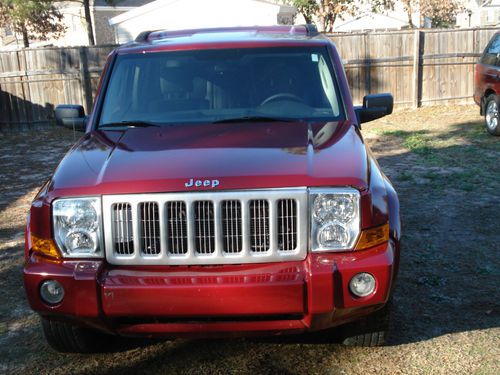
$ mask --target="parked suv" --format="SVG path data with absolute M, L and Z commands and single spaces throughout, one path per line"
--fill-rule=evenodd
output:
M 474 100 L 480 107 L 480 114 L 485 116 L 485 127 L 489 133 L 496 136 L 500 135 L 500 118 L 499 114 L 500 102 L 500 32 L 497 32 L 491 39 L 486 48 L 479 61 L 476 65 L 475 76 L 475 89 Z
M 64 105 L 56 109 L 58 123 L 86 131 L 35 197 L 27 220 L 24 277 L 27 296 L 32 308 L 39 313 L 48 343 L 59 351 L 87 352 L 102 349 L 108 335 L 173 337 L 210 337 L 232 335 L 268 335 L 321 330 L 341 325 L 345 343 L 367 345 L 383 344 L 388 325 L 389 303 L 398 270 L 400 242 L 399 202 L 394 188 L 382 171 L 361 136 L 361 123 L 392 113 L 393 101 L 391 94 L 367 95 L 361 108 L 353 106 L 341 60 L 333 43 L 309 26 L 292 26 L 145 32 L 133 43 L 118 48 L 108 57 L 91 115 L 86 119 L 81 106 Z

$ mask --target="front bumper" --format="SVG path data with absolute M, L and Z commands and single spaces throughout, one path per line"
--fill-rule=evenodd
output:
M 173 266 L 113 267 L 102 261 L 73 261 L 51 262 L 32 256 L 24 267 L 24 280 L 29 302 L 33 309 L 42 315 L 58 319 L 69 320 L 106 331 L 124 335 L 175 337 L 191 336 L 204 337 L 232 335 L 271 334 L 290 333 L 329 328 L 355 319 L 382 307 L 388 300 L 397 266 L 397 248 L 390 242 L 365 251 L 340 253 L 311 253 L 305 260 L 275 263 L 214 266 Z M 377 279 L 376 291 L 369 297 L 355 298 L 348 289 L 349 280 L 358 272 L 369 272 Z M 39 296 L 39 286 L 46 279 L 55 279 L 63 285 L 66 296 L 58 306 L 45 305 Z

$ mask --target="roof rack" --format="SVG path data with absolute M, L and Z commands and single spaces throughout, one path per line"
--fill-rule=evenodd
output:
M 315 24 L 308 23 L 303 25 L 306 29 L 308 37 L 309 36 L 315 36 L 319 34 L 317 27 Z
M 154 32 L 153 30 L 148 30 L 150 31 L 144 31 L 139 34 L 135 39 L 135 42 L 139 43 L 143 43 L 148 41 L 148 38 L 150 34 Z
M 145 43 L 154 40 L 172 37 L 172 38 L 192 35 L 196 33 L 218 32 L 247 31 L 254 30 L 258 32 L 269 33 L 280 33 L 294 35 L 298 35 L 315 36 L 319 34 L 317 27 L 313 24 L 304 24 L 302 25 L 292 25 L 288 26 L 284 25 L 274 26 L 253 26 L 233 27 L 211 28 L 190 29 L 184 30 L 173 30 L 169 31 L 165 30 L 153 30 L 141 32 L 135 39 L 135 43 Z

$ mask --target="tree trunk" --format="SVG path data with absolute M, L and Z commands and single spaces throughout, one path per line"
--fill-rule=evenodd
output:
M 415 25 L 413 24 L 412 17 L 413 11 L 412 7 L 411 0 L 408 0 L 403 2 L 406 10 L 409 22 L 409 26 L 411 29 L 415 28 Z
M 414 26 L 412 18 L 412 13 L 411 8 L 408 12 L 409 23 L 409 27 L 412 29 L 415 28 L 415 24 Z
M 29 46 L 29 40 L 28 33 L 25 27 L 23 26 L 22 30 L 23 44 L 25 48 L 28 48 Z
M 90 0 L 83 0 L 84 10 L 86 23 L 87 27 L 87 31 L 88 35 L 89 45 L 95 45 L 95 42 L 93 30 L 92 21 L 90 9 Z

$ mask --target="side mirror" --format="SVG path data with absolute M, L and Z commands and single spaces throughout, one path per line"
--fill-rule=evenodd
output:
M 57 125 L 61 126 L 78 131 L 84 132 L 86 128 L 86 119 L 84 108 L 80 105 L 60 105 L 55 108 L 55 113 L 56 121 Z
M 368 122 L 383 117 L 392 113 L 394 100 L 392 94 L 388 93 L 384 93 L 380 94 L 374 94 L 366 95 L 363 99 L 363 106 L 354 108 L 357 116 L 359 124 Z

